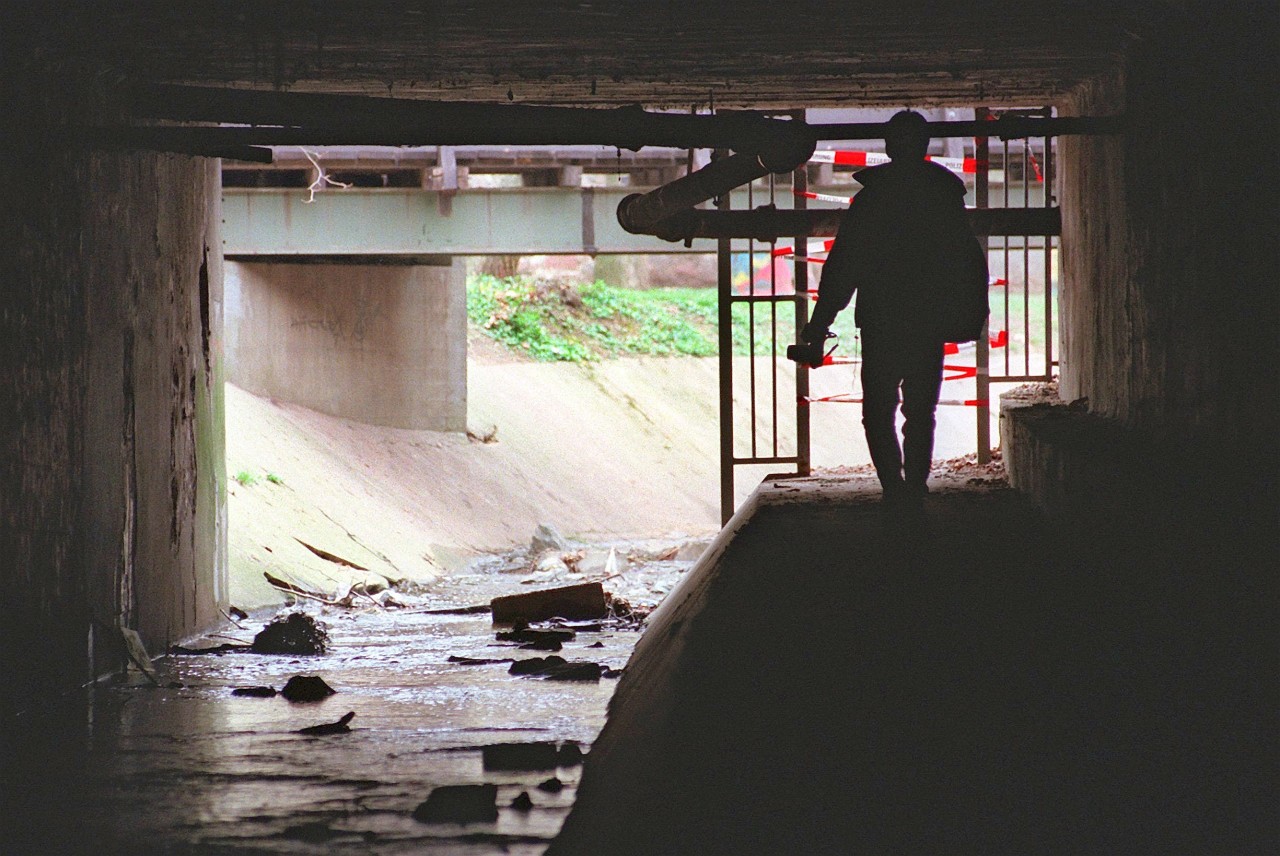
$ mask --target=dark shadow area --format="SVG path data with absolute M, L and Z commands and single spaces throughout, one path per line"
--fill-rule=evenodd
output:
M 927 499 L 927 530 L 903 529 L 880 516 L 875 491 L 806 481 L 764 487 L 759 508 L 716 562 L 668 601 L 633 659 L 584 773 L 578 801 L 551 853 L 825 854 L 868 853 L 1272 853 L 1277 843 L 1274 780 L 1274 535 L 1207 510 L 1198 520 L 1145 529 L 1137 512 L 1107 528 L 1055 528 L 1010 490 L 953 490 Z

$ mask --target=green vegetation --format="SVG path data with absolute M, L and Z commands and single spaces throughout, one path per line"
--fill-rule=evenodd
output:
M 266 477 L 267 481 L 273 484 L 280 485 L 284 484 L 283 478 L 272 472 L 267 472 Z
M 667 288 L 636 290 L 611 286 L 603 282 L 564 286 L 532 281 L 527 277 L 498 278 L 479 274 L 467 280 L 468 316 L 473 325 L 492 338 L 538 361 L 589 361 L 627 355 L 686 356 L 714 356 L 718 353 L 717 292 L 710 288 Z M 734 355 L 768 356 L 776 335 L 778 357 L 795 338 L 794 310 L 786 301 L 775 304 L 734 302 L 732 338 Z M 1003 293 L 992 289 L 992 331 L 1013 327 L 1009 353 L 1010 363 L 1022 363 L 1027 345 L 1022 335 L 1024 300 L 1019 292 L 1010 295 L 1007 321 Z M 841 356 L 854 356 L 859 348 L 853 310 L 844 311 L 833 326 Z M 1031 321 L 1031 354 L 1043 354 L 1043 294 L 1032 293 L 1027 308 Z M 1003 367 L 1005 350 L 993 351 L 992 363 Z
M 240 470 L 233 477 L 236 482 L 243 486 L 251 486 L 257 483 L 258 479 L 255 475 L 247 470 Z
M 600 281 L 578 286 L 559 286 L 533 282 L 523 277 L 500 279 L 479 274 L 468 280 L 468 314 L 470 321 L 493 339 L 542 361 L 586 361 L 624 355 L 713 356 L 718 353 L 717 294 L 713 288 L 667 288 L 640 290 L 615 287 Z M 752 343 L 748 321 L 754 320 L 754 353 L 767 356 L 774 328 L 777 332 L 779 353 L 795 339 L 791 306 L 779 303 L 775 314 L 768 305 L 734 305 L 733 345 L 735 354 L 747 354 Z

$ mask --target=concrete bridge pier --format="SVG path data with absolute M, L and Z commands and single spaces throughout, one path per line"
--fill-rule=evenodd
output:
M 466 296 L 463 263 L 450 256 L 410 258 L 356 256 L 348 257 L 275 257 L 261 261 L 246 256 L 226 264 L 227 380 L 251 392 L 364 423 L 402 428 L 450 431 L 466 430 Z

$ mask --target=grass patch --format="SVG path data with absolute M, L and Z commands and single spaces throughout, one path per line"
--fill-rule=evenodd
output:
M 514 350 L 540 361 L 590 361 L 630 355 L 714 357 L 718 352 L 717 293 L 714 288 L 666 288 L 639 290 L 616 287 L 600 281 L 581 285 L 555 285 L 520 277 L 501 279 L 478 274 L 467 279 L 468 319 L 477 329 Z M 731 346 L 735 355 L 770 356 L 776 339 L 776 356 L 783 356 L 786 345 L 795 341 L 794 308 L 788 301 L 775 304 L 734 302 Z M 1022 362 L 1025 349 L 1043 354 L 1043 329 L 1033 324 L 1029 343 L 1021 333 L 1023 307 L 1021 294 L 1012 294 L 1009 306 L 1009 321 L 1015 332 L 1010 350 L 1011 362 Z M 858 347 L 853 307 L 841 313 L 832 328 L 839 337 L 839 354 L 853 356 Z M 1004 295 L 992 290 L 992 330 L 1005 329 Z M 1043 318 L 1043 295 L 1032 294 L 1028 309 L 1032 319 Z M 1003 366 L 1004 351 L 993 352 L 992 363 Z
M 242 486 L 250 486 L 255 485 L 258 481 L 257 476 L 247 470 L 241 470 L 233 476 L 234 480 Z
M 717 353 L 715 331 L 716 295 L 712 289 L 670 288 L 642 291 L 614 287 L 600 281 L 579 286 L 561 286 L 537 283 L 522 277 L 502 279 L 481 275 L 469 278 L 467 292 L 468 320 L 490 337 L 539 361 L 585 361 L 624 355 L 671 355 L 710 356 Z

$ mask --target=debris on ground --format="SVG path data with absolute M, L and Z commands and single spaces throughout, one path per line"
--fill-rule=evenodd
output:
M 127 658 L 147 679 L 154 686 L 160 687 L 160 681 L 143 642 L 140 636 L 135 630 L 125 627 L 120 627 L 119 632 Z
M 308 614 L 301 612 L 293 612 L 283 618 L 275 619 L 256 635 L 251 646 L 254 653 L 263 654 L 310 655 L 321 655 L 327 652 L 328 644 L 328 634 L 325 626 Z
M 523 812 L 529 812 L 533 807 L 533 803 L 528 791 L 522 791 L 518 796 L 514 798 L 511 804 L 512 809 Z
M 560 746 L 557 757 L 557 767 L 570 767 L 582 765 L 585 757 L 578 743 L 571 741 L 567 741 Z
M 490 604 L 480 604 L 462 607 L 442 608 L 433 609 L 415 610 L 418 614 L 433 615 L 467 615 L 484 613 L 488 613 L 492 610 Z
M 561 657 L 552 655 L 545 658 L 534 658 L 514 662 L 509 670 L 510 674 L 517 675 L 534 676 L 550 680 L 565 681 L 598 681 L 607 669 L 597 663 L 585 661 L 566 661 Z
M 607 595 L 609 617 L 640 625 L 650 616 L 651 610 L 643 607 L 635 606 L 625 599 L 612 595 Z
M 530 554 L 536 556 L 542 553 L 550 551 L 564 552 L 569 548 L 569 544 L 562 534 L 551 524 L 539 523 L 531 539 L 530 546 Z
M 230 605 L 228 610 L 233 619 L 238 620 L 244 620 L 249 617 L 248 613 L 244 610 L 234 605 Z
M 548 630 L 536 630 L 528 628 L 496 633 L 497 641 L 513 642 L 517 643 L 521 649 L 551 651 L 561 651 L 563 643 L 573 640 L 576 635 L 573 631 L 546 629 Z
M 427 800 L 416 807 L 412 815 L 415 820 L 424 823 L 454 823 L 459 824 L 492 822 L 497 820 L 498 812 L 496 804 L 497 786 L 492 784 L 439 786 L 433 789 Z
M 556 655 L 552 655 L 544 658 L 538 657 L 513 661 L 508 671 L 513 675 L 528 675 L 537 674 L 549 668 L 564 665 L 568 662 L 563 658 Z
M 482 763 L 484 771 L 510 771 L 553 770 L 559 766 L 560 748 L 553 742 L 494 744 L 482 747 Z
M 352 711 L 342 716 L 338 721 L 300 729 L 295 733 L 311 736 L 323 736 L 349 733 L 351 731 L 349 724 L 356 714 Z
M 514 662 L 513 658 L 474 658 L 456 655 L 452 655 L 447 658 L 447 662 L 458 665 L 471 666 L 489 665 L 503 663 L 510 663 Z
M 295 541 L 318 557 L 338 565 L 365 572 L 369 572 L 369 568 L 346 559 L 323 549 L 314 546 L 300 539 L 295 537 Z
M 279 578 L 267 572 L 263 572 L 263 576 L 270 585 L 282 591 L 303 599 L 315 601 L 327 606 L 348 607 L 352 606 L 354 596 L 350 588 L 345 595 L 337 598 L 331 597 L 324 593 L 302 587 Z
M 557 777 L 552 777 L 536 785 L 537 789 L 550 793 L 558 793 L 564 789 L 564 783 Z
M 279 693 L 290 702 L 311 702 L 321 700 L 337 693 L 323 679 L 317 676 L 292 676 Z
M 219 655 L 227 653 L 251 651 L 253 646 L 248 643 L 223 643 L 217 645 L 193 647 L 174 644 L 169 649 L 169 654 L 174 655 Z
M 569 586 L 495 598 L 490 602 L 494 624 L 512 624 L 518 621 L 532 622 L 546 620 L 557 617 L 567 619 L 590 619 L 607 617 L 608 613 L 603 587 L 599 581 Z
M 232 695 L 246 697 L 269 698 L 274 697 L 279 693 L 273 686 L 250 686 L 248 687 L 240 687 L 233 689 Z

